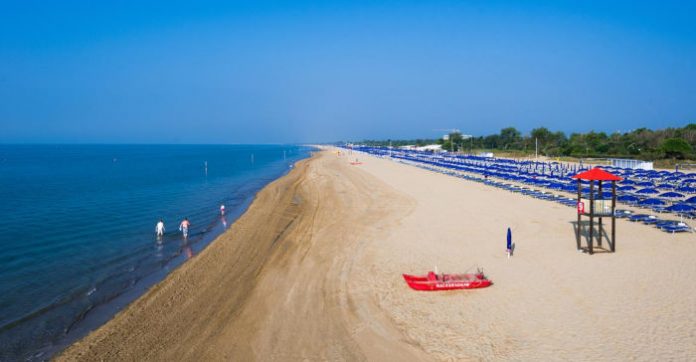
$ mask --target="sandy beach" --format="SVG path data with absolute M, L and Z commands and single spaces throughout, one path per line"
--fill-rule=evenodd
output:
M 668 234 L 644 225 L 617 219 L 617 252 L 588 255 L 576 251 L 573 224 L 575 209 L 387 160 L 363 155 L 338 156 L 332 149 L 297 164 L 292 172 L 263 189 L 248 210 L 228 231 L 107 323 L 57 356 L 57 360 L 232 360 L 236 361 L 359 360 L 384 361 L 481 360 L 696 360 L 696 262 L 696 234 Z M 482 268 L 495 284 L 480 290 L 428 293 L 409 290 L 400 273 L 422 274 L 436 266 L 440 272 L 459 273 Z M 505 257 L 506 228 L 511 227 L 516 248 L 514 258 Z M 357 156 L 363 164 L 351 165 Z

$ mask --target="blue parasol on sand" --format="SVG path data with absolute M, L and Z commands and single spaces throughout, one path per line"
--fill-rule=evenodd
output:
M 635 191 L 635 193 L 640 194 L 657 194 L 660 192 L 653 188 L 644 188 L 637 191 Z
M 639 202 L 638 205 L 643 206 L 661 206 L 665 204 L 665 203 L 663 200 L 655 198 L 649 198 Z
M 666 208 L 667 211 L 679 213 L 692 212 L 696 210 L 696 208 L 693 206 L 686 204 L 682 203 L 678 203 L 673 205 Z
M 621 195 L 617 197 L 617 200 L 621 202 L 632 203 L 636 203 L 640 201 L 641 200 L 637 197 L 633 195 Z
M 659 195 L 658 196 L 658 197 L 672 199 L 679 199 L 684 197 L 685 195 L 682 194 L 677 192 L 669 191 L 671 192 L 666 192 Z
M 684 186 L 677 188 L 676 191 L 683 192 L 692 193 L 696 193 L 696 188 L 688 186 Z

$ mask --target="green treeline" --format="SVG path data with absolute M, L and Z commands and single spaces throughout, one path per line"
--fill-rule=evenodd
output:
M 504 128 L 497 134 L 464 139 L 460 133 L 451 133 L 448 140 L 437 139 L 366 141 L 360 143 L 373 146 L 391 146 L 415 145 L 419 146 L 436 143 L 442 145 L 443 149 L 464 152 L 483 149 L 516 152 L 531 154 L 535 153 L 535 141 L 538 142 L 538 154 L 553 157 L 563 156 L 580 157 L 606 157 L 637 158 L 649 160 L 666 159 L 693 159 L 696 146 L 696 124 L 690 124 L 682 128 L 669 128 L 658 130 L 653 130 L 641 128 L 625 133 L 615 133 L 609 134 L 602 132 L 573 133 L 568 136 L 564 133 L 559 131 L 555 132 L 543 127 L 533 129 L 528 135 L 524 135 L 513 127 Z

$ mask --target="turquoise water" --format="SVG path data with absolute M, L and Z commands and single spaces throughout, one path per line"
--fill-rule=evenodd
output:
M 0 360 L 44 360 L 67 344 L 104 322 L 174 268 L 199 251 L 238 217 L 261 188 L 286 173 L 294 162 L 308 156 L 311 149 L 299 146 L 267 145 L 250 146 L 230 145 L 157 145 L 0 145 L 0 213 L 3 222 L 0 244 Z M 177 227 L 185 216 L 192 222 L 188 240 L 183 238 Z M 161 218 L 165 221 L 166 233 L 160 241 L 155 236 L 155 224 Z M 226 204 L 226 217 L 220 217 L 219 204 Z

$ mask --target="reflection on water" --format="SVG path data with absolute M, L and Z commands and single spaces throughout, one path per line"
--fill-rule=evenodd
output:
M 192 258 L 194 255 L 193 251 L 189 245 L 184 245 L 183 249 L 186 256 L 187 260 Z

